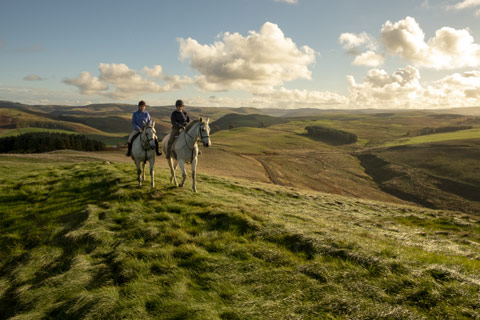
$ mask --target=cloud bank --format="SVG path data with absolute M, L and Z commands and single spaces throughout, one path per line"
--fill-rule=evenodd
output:
M 353 65 L 378 66 L 384 63 L 385 59 L 390 56 L 399 56 L 408 63 L 417 67 L 441 70 L 448 70 L 469 67 L 480 67 L 480 45 L 476 43 L 469 29 L 456 29 L 449 27 L 444 27 L 436 31 L 434 36 L 425 41 L 425 34 L 415 19 L 410 16 L 396 22 L 387 21 L 381 28 L 379 38 L 375 41 L 372 36 L 362 33 L 358 34 L 346 33 L 340 35 L 339 41 L 348 52 L 355 55 Z M 378 45 L 382 46 L 383 52 L 376 52 Z M 367 47 L 362 52 L 362 47 Z
M 89 72 L 83 72 L 75 78 L 71 79 L 67 78 L 63 82 L 70 85 L 76 86 L 81 94 L 90 95 L 97 95 L 109 97 L 113 99 L 131 98 L 146 93 L 157 93 L 166 92 L 183 89 L 185 85 L 190 84 L 194 81 L 190 77 L 169 76 L 163 73 L 161 65 L 157 65 L 152 68 L 144 67 L 142 72 L 152 79 L 145 78 L 124 64 L 113 64 L 100 63 L 98 67 L 100 73 L 100 77 L 95 77 Z M 158 78 L 163 81 L 162 86 L 157 82 Z
M 306 45 L 299 49 L 292 39 L 286 37 L 278 25 L 268 22 L 262 26 L 260 32 L 252 31 L 245 37 L 238 33 L 224 33 L 222 39 L 212 44 L 201 44 L 196 40 L 191 38 L 178 40 L 180 44 L 180 57 L 184 60 L 189 60 L 192 68 L 201 74 L 195 79 L 195 84 L 204 91 L 245 90 L 251 92 L 260 87 L 272 87 L 282 85 L 287 81 L 298 79 L 311 79 L 311 72 L 307 67 L 315 62 L 315 51 Z
M 350 92 L 349 103 L 350 107 L 355 108 L 363 108 L 367 107 L 376 108 L 422 108 L 420 109 L 472 106 L 478 105 L 478 98 L 480 98 L 480 71 L 472 71 L 461 73 L 455 73 L 433 82 L 429 83 L 421 83 L 421 79 L 419 70 L 412 66 L 399 69 L 392 74 L 388 74 L 385 70 L 379 69 L 371 69 L 361 83 L 357 83 L 352 75 L 347 77 Z

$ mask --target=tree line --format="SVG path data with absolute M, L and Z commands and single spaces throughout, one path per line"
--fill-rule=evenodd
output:
M 81 135 L 60 133 L 55 133 L 42 132 L 38 133 L 27 133 L 16 136 L 12 136 L 0 138 L 0 153 L 14 152 L 23 153 L 35 153 L 66 149 L 70 149 L 82 151 L 97 151 L 106 150 L 106 146 L 103 142 L 96 140 L 87 138 L 85 135 Z
M 340 130 L 319 126 L 308 126 L 304 129 L 308 132 L 305 134 L 311 138 L 325 142 L 332 145 L 336 145 L 351 144 L 357 142 L 357 136 L 352 133 Z
M 424 135 L 426 135 L 440 133 L 454 132 L 456 131 L 472 129 L 474 127 L 470 126 L 445 126 L 443 127 L 432 128 L 430 127 L 426 127 L 420 130 L 417 135 L 419 136 Z

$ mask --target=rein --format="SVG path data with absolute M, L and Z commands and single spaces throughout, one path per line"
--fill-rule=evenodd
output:
M 202 133 L 201 126 L 202 122 L 199 122 L 198 132 L 199 130 L 199 132 L 196 137 L 192 136 L 185 130 L 184 133 L 185 133 L 184 137 L 185 143 L 188 149 L 190 149 L 192 154 L 191 158 L 193 162 L 194 155 L 194 151 L 196 142 L 200 140 L 199 139 L 198 134 L 200 137 L 200 139 L 206 138 L 210 138 L 209 135 L 203 136 Z M 191 148 L 188 144 L 188 142 L 186 136 L 187 136 L 193 140 L 193 144 Z
M 153 128 L 151 127 L 144 127 L 140 137 L 142 145 L 143 150 L 144 148 L 145 154 L 145 161 L 147 158 L 147 153 L 150 148 L 150 142 L 153 140 L 155 140 L 155 134 L 156 133 L 152 132 L 152 138 L 148 138 L 148 136 L 146 132 L 146 129 L 151 128 L 153 131 Z

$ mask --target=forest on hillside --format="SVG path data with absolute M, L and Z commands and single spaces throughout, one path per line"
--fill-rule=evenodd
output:
M 17 136 L 12 136 L 0 138 L 0 153 L 16 152 L 21 153 L 35 153 L 66 149 L 70 149 L 82 151 L 97 151 L 106 150 L 106 145 L 100 141 L 88 138 L 84 135 L 73 134 L 55 133 L 42 132 L 40 133 L 28 133 Z

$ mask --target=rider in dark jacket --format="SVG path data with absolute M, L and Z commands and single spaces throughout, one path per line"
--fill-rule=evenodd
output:
M 166 157 L 169 158 L 171 157 L 171 148 L 174 140 L 176 136 L 178 136 L 181 130 L 185 129 L 186 125 L 191 121 L 186 111 L 183 111 L 184 105 L 183 100 L 177 100 L 175 106 L 176 104 L 176 110 L 172 112 L 171 117 L 172 128 L 169 139 L 167 148 L 167 152 Z

